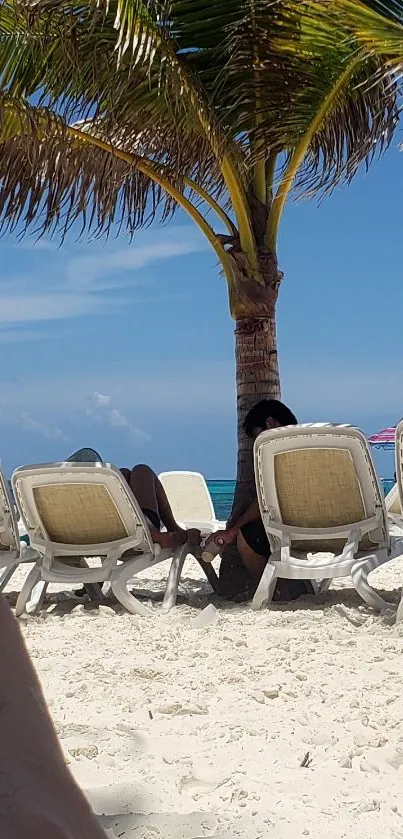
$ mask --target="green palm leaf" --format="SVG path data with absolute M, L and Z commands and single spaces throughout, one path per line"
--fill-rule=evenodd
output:
M 367 161 L 389 144 L 398 120 L 397 84 L 391 67 L 367 39 L 374 37 L 374 25 L 389 57 L 394 47 L 386 45 L 386 29 L 394 44 L 401 25 L 397 23 L 397 1 L 387 19 L 355 0 L 278 0 L 272 3 L 265 0 L 174 0 L 165 3 L 154 0 L 87 0 L 37 0 L 36 4 L 7 0 L 0 7 L 0 87 L 46 107 L 69 123 L 81 118 L 92 125 L 92 131 L 126 151 L 140 154 L 166 168 L 176 185 L 188 178 L 228 206 L 228 190 L 232 203 L 240 195 L 237 218 L 242 220 L 242 190 L 255 188 L 260 201 L 265 194 L 257 185 L 265 182 L 265 171 L 277 154 L 292 160 L 305 136 L 312 134 L 298 168 L 297 187 L 304 193 L 311 194 L 330 189 L 342 179 L 351 179 L 361 162 Z M 315 121 L 318 113 L 322 115 L 319 125 Z M 230 162 L 222 168 L 227 154 Z
M 113 222 L 126 228 L 131 235 L 136 228 L 146 224 L 158 211 L 162 219 L 169 217 L 173 207 L 172 199 L 164 190 L 135 166 L 102 149 L 83 141 L 69 132 L 62 120 L 46 109 L 27 105 L 23 100 L 4 94 L 0 98 L 0 160 L 7 159 L 7 167 L 2 167 L 2 187 L 0 191 L 0 212 L 4 229 L 24 228 L 41 220 L 41 230 L 51 232 L 58 228 L 65 234 L 75 221 L 81 218 L 83 226 L 97 234 Z

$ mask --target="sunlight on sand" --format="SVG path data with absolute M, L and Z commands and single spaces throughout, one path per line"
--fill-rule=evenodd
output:
M 254 614 L 248 604 L 234 605 L 214 599 L 195 562 L 187 562 L 178 605 L 168 616 L 159 611 L 166 569 L 159 565 L 136 581 L 154 614 L 148 619 L 130 615 L 113 603 L 93 609 L 66 598 L 57 603 L 54 586 L 39 617 L 24 616 L 22 628 L 43 686 L 69 766 L 110 835 L 133 839 L 259 838 L 294 839 L 301 836 L 362 839 L 381 835 L 387 839 L 402 835 L 401 795 L 403 758 L 403 716 L 401 703 L 403 624 L 393 625 L 393 608 L 378 616 L 362 603 L 348 581 L 317 597 Z M 403 575 L 403 564 L 400 558 L 373 572 L 372 583 L 396 607 Z M 216 622 L 198 629 L 193 620 L 211 600 L 219 610 Z M 12 603 L 21 580 L 15 574 L 8 597 Z

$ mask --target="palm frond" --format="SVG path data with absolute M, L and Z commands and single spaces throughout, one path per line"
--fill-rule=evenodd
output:
M 360 46 L 366 55 L 375 55 L 382 59 L 387 61 L 386 72 L 390 72 L 393 65 L 397 68 L 403 63 L 403 2 L 399 0 L 344 0 L 338 0 L 341 13 L 345 16 L 346 24 L 355 40 Z
M 202 190 L 211 192 L 213 198 L 225 197 L 226 187 L 221 164 L 226 152 L 226 138 L 218 126 L 218 119 L 192 69 L 175 53 L 175 43 L 161 15 L 162 4 L 135 1 L 133 13 L 125 16 L 117 0 L 106 4 L 80 0 L 38 0 L 34 5 L 17 0 L 5 0 L 0 22 L 0 87 L 19 96 L 23 95 L 58 114 L 65 121 L 71 123 L 79 118 L 93 123 L 103 136 L 115 138 L 118 131 L 125 150 L 137 152 L 140 145 L 142 154 L 173 172 L 176 180 L 183 177 L 195 180 Z M 122 21 L 122 14 L 127 25 L 132 22 L 132 43 L 115 31 L 116 21 Z M 238 148 L 232 141 L 231 155 L 238 157 Z M 237 161 L 241 179 L 244 172 L 242 160 Z M 153 47 L 143 49 L 145 40 Z
M 403 5 L 402 0 L 360 0 L 360 3 L 354 2 L 354 6 L 358 7 L 361 6 L 374 11 L 380 19 L 387 20 L 391 20 L 403 24 Z
M 281 102 L 281 92 L 277 97 L 278 108 L 267 112 L 267 119 L 263 120 L 258 130 L 265 133 L 266 142 L 292 156 L 313 125 L 315 129 L 298 177 L 299 190 L 310 195 L 331 189 L 343 179 L 350 180 L 362 162 L 369 165 L 375 153 L 380 153 L 389 145 L 398 124 L 400 107 L 398 85 L 391 68 L 387 69 L 384 62 L 374 54 L 364 50 L 340 12 L 345 0 L 306 0 L 288 0 L 282 4 L 282 14 L 277 17 L 272 45 L 273 55 L 277 49 L 288 70 L 287 101 Z M 295 17 L 299 12 L 300 16 L 298 26 Z M 318 114 L 323 115 L 319 123 L 316 118 Z
M 113 228 L 117 232 L 124 228 L 131 236 L 138 228 L 150 223 L 157 213 L 162 221 L 171 216 L 177 205 L 166 191 L 137 167 L 120 159 L 117 155 L 99 148 L 91 142 L 82 142 L 70 132 L 67 125 L 44 108 L 36 108 L 5 94 L 0 97 L 0 217 L 2 230 L 22 232 L 33 224 L 39 233 L 60 231 L 62 238 L 75 222 L 81 222 L 82 227 L 96 236 Z
M 163 19 L 164 4 L 145 0 L 100 0 L 96 2 L 77 0 L 40 0 L 28 5 L 20 0 L 8 0 L 8 5 L 19 21 L 20 33 L 25 35 L 25 44 L 21 45 L 21 38 L 11 39 L 8 50 L 5 45 L 0 53 L 0 66 L 7 64 L 17 68 L 15 75 L 8 71 L 14 81 L 21 78 L 21 65 L 30 60 L 38 68 L 32 75 L 31 95 L 40 89 L 48 107 L 63 109 L 63 117 L 70 121 L 78 112 L 85 120 L 89 115 L 107 117 L 116 125 L 131 122 L 141 114 L 142 122 L 151 123 L 173 123 L 183 138 L 197 133 L 204 138 L 206 147 L 213 147 L 218 155 L 225 150 L 225 139 L 219 129 L 218 116 L 211 108 L 200 80 L 177 46 L 171 28 Z
M 252 184 L 257 155 L 262 165 L 276 153 L 291 159 L 307 135 L 311 138 L 296 182 L 301 192 L 311 194 L 330 189 L 343 178 L 349 180 L 363 161 L 368 165 L 376 152 L 387 148 L 397 124 L 399 112 L 398 68 L 401 28 L 396 0 L 296 0 L 156 0 L 4 0 L 0 7 L 0 91 L 55 115 L 62 125 L 83 119 L 92 133 L 126 152 L 143 156 L 169 174 L 172 184 L 183 190 L 188 179 L 228 208 L 227 185 L 233 178 L 232 209 L 237 211 L 233 198 Z M 73 218 L 79 204 L 73 196 L 73 163 L 77 164 L 77 195 L 96 201 L 91 223 L 100 230 L 111 225 L 112 213 L 102 211 L 108 190 L 116 219 L 124 202 L 124 222 L 134 229 L 146 219 L 147 189 L 141 175 L 127 172 L 121 161 L 112 160 L 111 182 L 101 186 L 86 150 L 79 149 L 65 131 L 59 131 L 54 154 L 51 149 L 49 129 L 44 139 L 32 141 L 9 123 L 9 137 L 3 144 L 0 166 L 3 197 L 9 191 L 13 199 L 6 212 L 9 224 L 12 217 L 11 206 L 19 206 L 15 216 L 25 212 L 15 200 L 14 182 L 7 179 L 7 164 L 14 166 L 16 149 L 26 152 L 39 168 L 30 170 L 34 193 L 46 182 L 46 154 L 62 182 L 62 160 L 69 170 L 67 190 L 49 203 L 52 218 L 59 201 L 63 217 Z M 152 214 L 161 208 L 164 215 L 172 210 L 171 198 L 166 205 L 161 193 L 149 185 Z M 389 8 L 389 16 L 378 13 L 381 4 Z M 132 207 L 138 189 L 139 212 Z M 100 167 L 108 166 L 98 148 Z M 240 218 L 249 223 L 241 202 Z M 223 169 L 227 154 L 231 163 Z

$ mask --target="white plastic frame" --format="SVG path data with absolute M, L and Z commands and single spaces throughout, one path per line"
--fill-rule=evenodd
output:
M 396 484 L 389 495 L 396 490 L 398 494 L 400 503 L 400 508 L 403 511 L 403 420 L 402 419 L 396 427 L 395 448 L 395 460 Z M 403 512 L 402 516 L 389 515 L 393 522 L 393 531 L 396 531 L 397 537 L 403 540 Z M 396 622 L 400 622 L 403 618 L 403 590 L 402 588 L 401 599 L 397 611 L 396 618 Z M 403 541 L 401 545 L 403 549 Z

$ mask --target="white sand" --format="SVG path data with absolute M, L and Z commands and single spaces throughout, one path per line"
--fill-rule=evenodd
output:
M 366 839 L 403 837 L 403 701 L 403 625 L 392 625 L 393 614 L 376 615 L 361 603 L 350 584 L 321 596 L 256 614 L 246 605 L 217 604 L 218 622 L 197 630 L 192 623 L 211 598 L 208 584 L 203 582 L 196 564 L 185 565 L 184 596 L 174 611 L 164 616 L 156 599 L 150 620 L 126 614 L 119 606 L 89 610 L 66 599 L 38 617 L 26 616 L 21 623 L 71 769 L 107 829 L 123 839 L 192 839 L 196 837 L 297 839 L 306 835 L 320 839 Z M 373 584 L 396 604 L 403 579 L 403 557 L 372 574 Z M 143 574 L 142 586 L 161 592 L 165 565 Z M 15 576 L 9 588 L 15 591 L 20 581 Z M 309 751 L 308 767 L 300 766 Z

